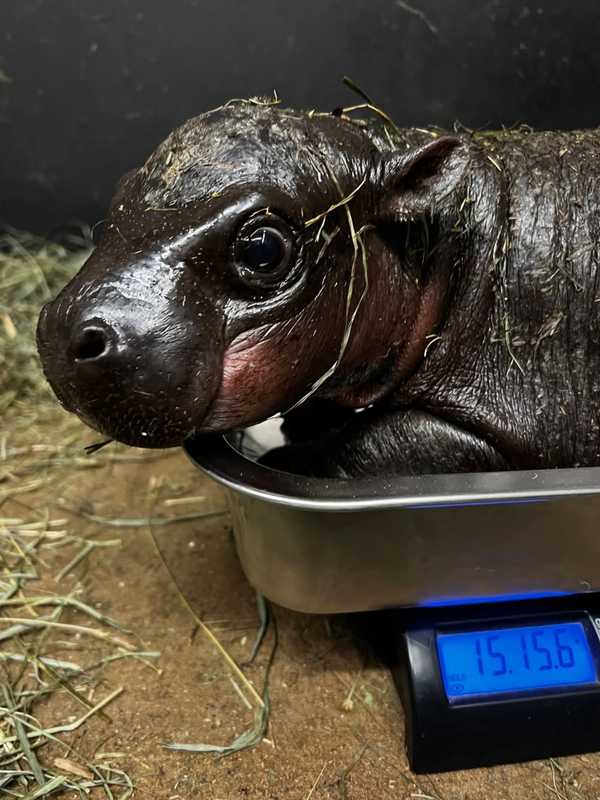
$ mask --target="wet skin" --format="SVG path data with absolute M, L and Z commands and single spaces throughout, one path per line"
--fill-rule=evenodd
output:
M 291 408 L 310 393 L 310 399 L 287 415 L 285 428 L 290 444 L 266 457 L 271 466 L 317 475 L 408 474 L 600 464 L 600 288 L 598 284 L 598 245 L 600 229 L 600 134 L 595 131 L 557 133 L 518 131 L 473 134 L 363 126 L 332 115 L 314 115 L 247 103 L 230 105 L 193 119 L 171 134 L 142 167 L 121 179 L 99 244 L 80 272 L 41 314 L 37 338 L 45 372 L 61 403 L 105 435 L 139 447 L 179 446 L 185 438 L 244 427 Z

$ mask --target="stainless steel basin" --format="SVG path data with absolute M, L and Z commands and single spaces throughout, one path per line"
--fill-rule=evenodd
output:
M 241 434 L 189 442 L 185 449 L 194 464 L 227 488 L 240 560 L 250 582 L 269 599 L 281 605 L 304 612 L 329 613 L 576 593 L 600 590 L 600 468 L 592 468 L 387 478 L 366 478 L 348 481 L 310 478 L 268 469 L 254 460 L 273 443 L 273 421 Z

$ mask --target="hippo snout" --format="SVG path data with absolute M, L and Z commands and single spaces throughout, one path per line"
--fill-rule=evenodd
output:
M 55 300 L 44 307 L 40 315 L 37 332 L 38 347 L 45 375 L 61 404 L 102 434 L 133 446 L 156 447 L 178 446 L 201 425 L 218 388 L 221 356 L 218 346 L 218 333 L 210 323 L 210 309 L 204 308 L 202 313 L 186 313 L 186 308 L 171 297 L 158 295 L 152 302 L 123 296 L 115 290 L 103 292 L 89 285 L 81 286 L 76 278 Z

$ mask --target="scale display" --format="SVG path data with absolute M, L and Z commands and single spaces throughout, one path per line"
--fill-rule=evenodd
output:
M 464 632 L 437 633 L 437 646 L 444 688 L 450 701 L 469 696 L 525 692 L 536 690 L 597 683 L 598 678 L 589 643 L 582 622 L 565 622 L 563 623 L 499 628 Z

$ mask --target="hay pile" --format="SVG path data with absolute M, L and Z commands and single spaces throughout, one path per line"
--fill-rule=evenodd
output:
M 96 467 L 102 457 L 86 458 L 81 441 L 89 437 L 81 423 L 60 410 L 43 378 L 36 353 L 35 328 L 41 305 L 53 296 L 77 270 L 87 254 L 88 240 L 83 236 L 75 240 L 75 250 L 22 233 L 10 232 L 0 236 L 0 797 L 42 799 L 51 796 L 102 797 L 124 800 L 133 793 L 132 779 L 109 758 L 97 758 L 90 764 L 65 741 L 91 718 L 106 713 L 103 709 L 119 695 L 123 688 L 105 689 L 100 683 L 103 666 L 119 658 L 138 658 L 148 663 L 158 654 L 141 652 L 140 644 L 117 623 L 89 605 L 75 575 L 94 549 L 119 546 L 115 538 L 92 541 L 83 537 L 55 501 L 75 471 Z
M 112 754 L 98 757 L 91 764 L 67 741 L 72 733 L 79 730 L 92 716 L 104 714 L 104 709 L 122 693 L 123 687 L 108 690 L 100 684 L 103 667 L 116 659 L 136 658 L 147 662 L 160 654 L 144 652 L 124 628 L 86 603 L 82 587 L 71 578 L 74 570 L 94 548 L 119 546 L 120 540 L 86 541 L 69 530 L 67 519 L 58 516 L 46 507 L 36 507 L 18 516 L 2 516 L 5 504 L 0 494 L 0 796 L 29 799 L 48 797 L 69 790 L 77 797 L 90 797 L 96 788 L 106 798 L 125 800 L 134 792 L 131 778 L 115 764 Z M 75 714 L 64 705 L 68 696 L 79 708 Z M 13 492 L 27 493 L 28 486 L 22 482 Z M 49 568 L 58 558 L 64 563 L 61 570 Z M 4 490 L 4 501 L 11 495 L 11 488 Z M 15 452 L 9 447 L 5 463 Z M 43 708 L 43 723 L 37 714 Z
M 0 414 L 13 406 L 19 401 L 50 399 L 51 393 L 41 373 L 35 345 L 35 327 L 41 306 L 55 295 L 78 269 L 89 254 L 90 241 L 84 230 L 81 235 L 70 240 L 71 248 L 20 232 L 8 232 L 0 235 Z

